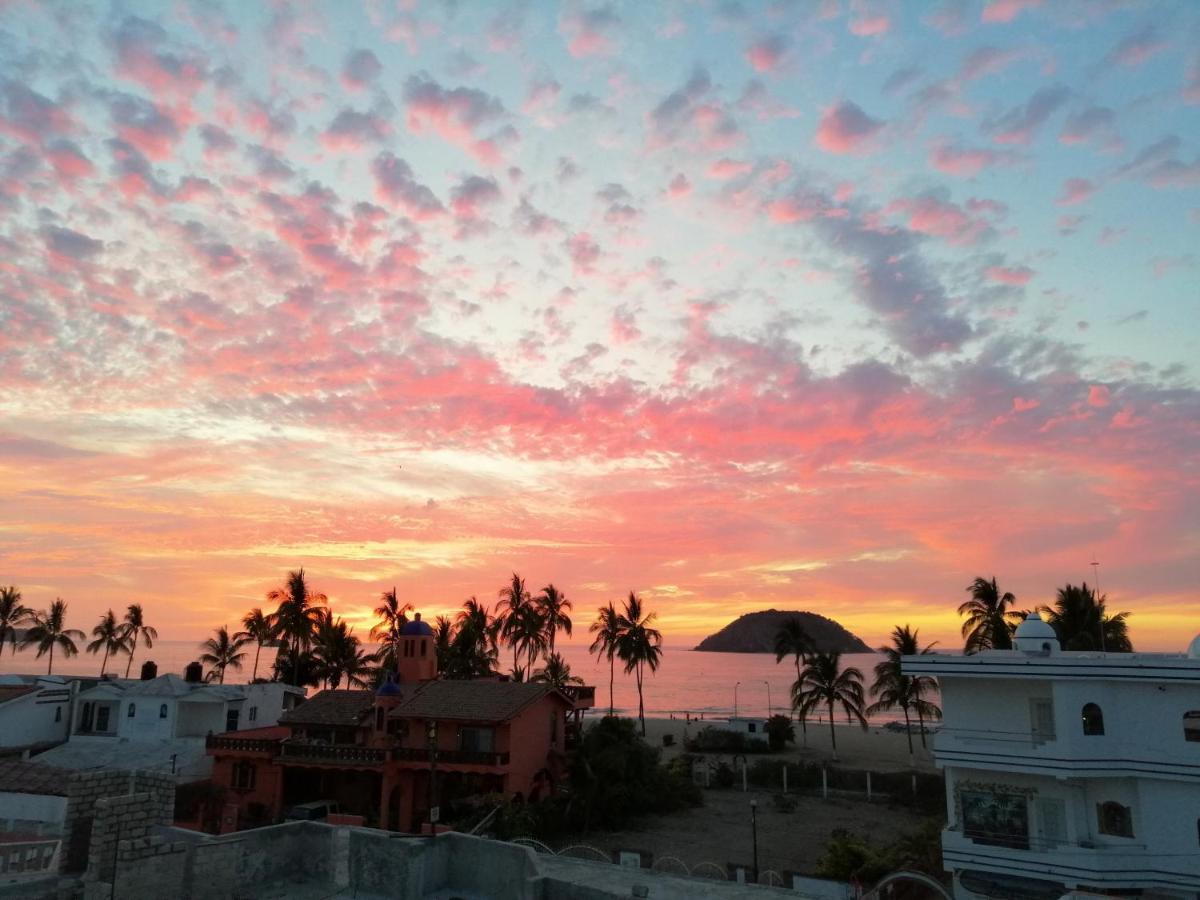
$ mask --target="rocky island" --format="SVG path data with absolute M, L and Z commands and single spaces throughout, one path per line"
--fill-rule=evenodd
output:
M 694 649 L 699 651 L 749 653 L 773 653 L 775 636 L 781 624 L 791 617 L 799 617 L 817 652 L 867 653 L 873 650 L 857 636 L 832 619 L 807 611 L 782 611 L 772 609 L 742 615 L 716 633 L 705 638 Z

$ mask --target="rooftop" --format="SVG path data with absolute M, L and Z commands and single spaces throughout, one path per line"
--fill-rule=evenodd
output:
M 511 721 L 525 707 L 550 694 L 559 697 L 562 702 L 569 705 L 569 701 L 549 685 L 534 683 L 505 682 L 482 680 L 446 680 L 421 683 L 410 697 L 398 705 L 389 715 L 393 718 L 409 718 L 495 722 Z
M 1123 680 L 1200 682 L 1200 660 L 1181 654 L 1155 653 L 1107 653 L 1087 651 L 1063 651 L 1051 653 L 1036 653 L 1017 650 L 988 650 L 969 655 L 933 654 L 902 657 L 902 666 L 905 674 L 925 674 L 940 677 L 954 676 L 973 677 L 1038 678 L 1052 677 L 1058 679 L 1081 678 Z
M 0 792 L 61 796 L 68 796 L 68 774 L 61 769 L 39 763 L 20 760 L 0 760 Z
M 369 712 L 375 701 L 375 693 L 369 690 L 324 690 L 293 709 L 280 716 L 279 724 L 294 725 L 310 725 L 357 726 Z
M 0 686 L 0 704 L 38 691 L 38 687 L 34 686 L 24 686 L 12 685 L 10 686 Z

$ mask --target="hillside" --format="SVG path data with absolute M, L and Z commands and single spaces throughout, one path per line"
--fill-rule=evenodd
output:
M 716 633 L 705 638 L 695 649 L 701 651 L 722 652 L 759 653 L 773 652 L 775 636 L 782 622 L 794 616 L 799 618 L 813 641 L 817 651 L 852 653 L 871 652 L 872 648 L 837 622 L 820 615 L 803 611 L 780 611 L 772 609 L 742 615 Z

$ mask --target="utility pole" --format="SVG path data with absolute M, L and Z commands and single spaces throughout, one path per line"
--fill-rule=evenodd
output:
M 738 689 L 740 685 L 740 681 L 735 683 L 735 688 L 734 719 L 738 718 Z
M 752 872 L 753 883 L 757 884 L 759 880 L 759 875 L 756 816 L 757 804 L 757 800 L 751 800 L 750 804 L 751 810 L 752 836 L 752 855 L 753 859 Z
M 1103 611 L 1100 606 L 1100 598 L 1099 579 L 1098 572 L 1100 563 L 1094 558 L 1090 565 L 1093 567 L 1094 575 L 1094 599 L 1097 610 L 1099 634 L 1100 648 L 1102 652 L 1106 652 L 1104 628 L 1104 618 Z

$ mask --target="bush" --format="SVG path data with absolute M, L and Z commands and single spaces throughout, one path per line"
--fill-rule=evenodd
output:
M 768 735 L 769 748 L 773 752 L 783 751 L 788 743 L 795 743 L 795 732 L 791 719 L 787 716 L 777 713 L 769 718 L 766 725 L 766 731 Z
M 768 743 L 760 738 L 753 738 L 741 733 L 707 726 L 685 741 L 685 748 L 691 752 L 728 753 L 764 753 L 770 750 Z
M 930 820 L 911 832 L 884 846 L 873 845 L 865 836 L 854 834 L 843 829 L 834 830 L 817 865 L 816 872 L 818 876 L 843 881 L 856 880 L 866 886 L 870 886 L 889 873 L 903 869 L 924 873 L 938 880 L 945 880 L 941 852 L 941 824 L 935 820 Z

